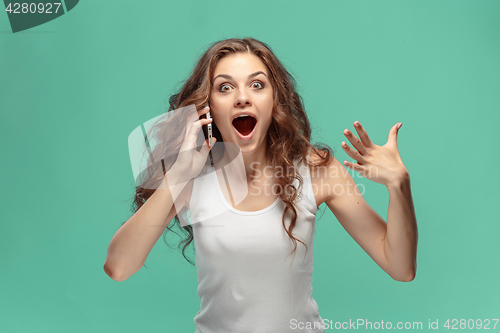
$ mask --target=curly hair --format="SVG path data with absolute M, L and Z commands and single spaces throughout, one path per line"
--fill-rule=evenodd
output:
M 229 54 L 240 52 L 246 52 L 257 55 L 269 70 L 274 96 L 274 104 L 272 114 L 272 120 L 267 134 L 266 147 L 272 157 L 271 163 L 273 169 L 288 170 L 275 180 L 283 188 L 288 188 L 292 191 L 281 191 L 279 196 L 285 205 L 282 221 L 283 227 L 294 245 L 293 253 L 297 248 L 297 240 L 307 248 L 306 244 L 291 234 L 297 219 L 296 202 L 304 181 L 294 166 L 294 161 L 300 162 L 305 160 L 308 166 L 323 166 L 330 163 L 333 152 L 329 146 L 324 144 L 311 144 L 311 130 L 309 120 L 305 112 L 301 96 L 296 91 L 296 81 L 276 57 L 269 46 L 262 42 L 252 38 L 233 38 L 215 42 L 199 59 L 193 71 L 178 93 L 171 95 L 169 99 L 169 111 L 193 105 L 198 109 L 203 108 L 209 99 L 213 84 L 213 74 L 219 60 Z M 137 186 L 131 209 L 135 214 L 155 191 L 153 184 L 158 184 L 164 179 L 164 175 L 173 165 L 175 158 L 162 162 L 163 173 L 156 173 L 149 171 L 144 182 Z M 178 248 L 182 250 L 182 254 L 189 263 L 194 264 L 185 254 L 185 250 L 194 239 L 191 225 L 181 227 L 178 215 L 175 215 L 173 226 L 178 226 L 187 237 L 178 244 Z M 163 138 L 163 142 L 157 145 L 156 149 L 164 153 L 167 146 L 174 151 L 178 151 L 182 143 L 183 133 L 176 135 L 169 135 L 170 140 Z M 213 122 L 213 135 L 219 143 L 223 142 L 222 136 Z M 306 156 L 309 150 L 318 157 L 307 160 Z M 285 222 L 285 218 L 288 214 L 292 221 L 287 229 Z M 180 118 L 175 121 L 181 123 L 187 119 L 181 113 Z M 297 189 L 292 184 L 296 178 L 300 184 Z M 167 229 L 177 234 L 168 223 Z M 157 139 L 161 141 L 162 135 L 157 135 Z M 185 130 L 183 126 L 178 126 L 179 129 Z

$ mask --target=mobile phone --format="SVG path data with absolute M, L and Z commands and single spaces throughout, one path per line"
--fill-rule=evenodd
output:
M 209 147 L 212 147 L 213 144 L 212 139 L 212 123 L 208 123 L 207 126 L 207 131 L 208 141 Z M 210 111 L 206 113 L 207 119 L 211 119 L 211 116 Z M 209 104 L 207 100 L 206 106 L 209 106 Z
M 208 143 L 209 147 L 212 147 L 213 143 L 212 136 L 212 123 L 208 123 L 210 124 L 204 125 L 202 126 L 203 134 L 204 134 L 204 138 L 208 138 Z M 200 117 L 200 119 L 211 119 L 211 115 L 210 111 Z M 209 106 L 208 100 L 205 106 L 205 107 Z
M 212 123 L 210 123 L 206 125 L 201 126 L 204 134 L 204 138 L 208 138 L 208 143 L 209 147 L 213 147 L 212 130 Z M 211 119 L 211 116 L 210 111 L 200 117 L 202 119 Z M 213 166 L 214 164 L 213 162 L 212 151 L 209 151 L 209 156 L 211 165 Z M 205 106 L 205 107 L 209 106 L 208 100 Z

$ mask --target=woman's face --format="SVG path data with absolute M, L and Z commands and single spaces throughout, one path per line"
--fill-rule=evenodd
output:
M 269 77 L 269 71 L 262 61 L 254 54 L 240 52 L 227 55 L 220 59 L 215 69 L 213 77 L 213 86 L 210 98 L 211 113 L 224 141 L 234 143 L 238 145 L 243 154 L 251 154 L 266 145 L 265 141 L 272 118 L 273 100 L 273 90 Z

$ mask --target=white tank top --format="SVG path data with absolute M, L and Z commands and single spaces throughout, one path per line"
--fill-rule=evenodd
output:
M 303 178 L 303 188 L 297 203 L 297 219 L 293 232 L 294 237 L 303 241 L 308 247 L 307 255 L 304 245 L 298 242 L 295 256 L 289 253 L 293 250 L 293 243 L 286 233 L 282 224 L 282 217 L 285 205 L 280 198 L 266 208 L 251 212 L 240 211 L 232 207 L 225 199 L 215 172 L 209 172 L 206 176 L 194 178 L 189 207 L 191 216 L 193 231 L 198 281 L 198 293 L 201 303 L 200 310 L 195 317 L 196 333 L 239 333 L 324 332 L 322 319 L 319 314 L 318 306 L 312 295 L 313 251 L 315 227 L 316 203 L 312 188 L 309 167 L 302 162 L 297 170 Z M 225 213 L 209 218 L 203 216 L 213 216 L 214 209 Z M 292 219 L 287 213 L 286 226 L 288 227 Z M 297 188 L 298 180 L 294 184 Z

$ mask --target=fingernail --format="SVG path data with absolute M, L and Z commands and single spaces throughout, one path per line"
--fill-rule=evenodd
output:
M 400 123 L 397 127 L 398 130 L 402 125 L 402 123 Z

